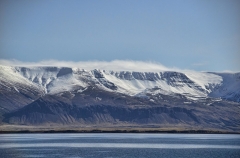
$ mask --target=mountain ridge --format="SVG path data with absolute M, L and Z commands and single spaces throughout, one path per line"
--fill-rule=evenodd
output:
M 46 67 L 48 66 L 40 67 L 13 67 L 5 66 L 5 68 L 11 69 L 15 72 L 18 77 L 23 77 L 31 82 L 36 86 L 38 86 L 43 89 L 45 89 L 45 93 L 51 92 L 49 87 L 53 86 L 58 82 L 63 82 L 69 86 L 71 84 L 75 84 L 79 86 L 86 87 L 88 86 L 85 80 L 88 80 L 88 82 L 96 82 L 92 84 L 98 84 L 102 85 L 109 90 L 113 90 L 124 93 L 124 92 L 132 95 L 136 95 L 140 93 L 149 88 L 153 88 L 158 87 L 166 91 L 181 94 L 185 92 L 188 93 L 192 91 L 197 95 L 205 96 L 205 97 L 209 95 L 215 97 L 222 97 L 219 91 L 217 95 L 216 89 L 221 89 L 228 92 L 223 93 L 225 94 L 234 92 L 239 89 L 240 85 L 240 73 L 234 73 L 194 72 L 179 72 L 169 71 L 155 72 L 151 72 L 109 71 L 96 69 L 92 70 L 86 70 L 77 68 L 63 67 Z M 226 87 L 230 85 L 233 90 L 227 91 Z M 61 92 L 60 88 L 58 92 L 57 89 L 55 93 Z M 3 70 L 3 66 L 1 66 L 1 70 Z M 54 93 L 54 90 L 51 91 Z M 223 84 L 223 88 L 221 87 Z M 179 88 L 184 87 L 181 89 Z
M 197 72 L 192 71 L 184 72 L 165 71 L 157 72 L 114 71 L 110 70 L 87 70 L 79 68 L 63 67 L 35 67 L 0 66 L 0 111 L 2 123 L 15 124 L 47 124 L 51 123 L 64 124 L 82 124 L 86 125 L 103 124 L 117 124 L 146 126 L 150 124 L 163 126 L 168 124 L 177 125 L 181 124 L 198 128 L 211 127 L 233 131 L 239 131 L 240 97 L 240 73 L 231 73 Z M 117 113 L 122 111 L 121 116 Z M 215 114 L 210 113 L 215 110 Z

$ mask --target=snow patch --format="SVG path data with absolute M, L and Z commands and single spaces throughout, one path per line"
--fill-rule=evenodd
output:
M 16 90 L 19 94 L 19 90 L 15 87 L 14 86 L 15 92 Z
M 170 95 L 181 94 L 192 100 L 196 100 L 208 97 L 221 98 L 225 98 L 229 100 L 240 101 L 240 73 L 209 73 L 205 72 L 183 71 L 173 72 L 175 71 L 143 72 L 102 70 L 100 69 L 88 70 L 81 68 L 52 67 L 33 67 L 35 66 L 22 67 L 0 66 L 0 85 L 7 87 L 14 87 L 15 90 L 19 92 L 19 85 L 33 86 L 33 88 L 40 89 L 45 93 L 55 94 L 67 91 L 76 91 L 80 93 L 84 92 L 89 87 L 97 87 L 105 91 L 122 93 L 130 96 L 147 97 L 147 95 L 155 95 L 159 94 Z

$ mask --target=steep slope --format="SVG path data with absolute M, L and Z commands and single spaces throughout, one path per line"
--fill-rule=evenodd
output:
M 118 72 L 114 71 L 96 70 L 85 70 L 77 68 L 57 67 L 14 67 L 0 66 L 0 70 L 1 76 L 0 81 L 1 91 L 23 94 L 29 91 L 28 98 L 37 98 L 30 95 L 33 94 L 38 93 L 37 96 L 41 96 L 45 94 L 56 94 L 67 91 L 71 92 L 76 91 L 82 92 L 91 86 L 95 86 L 105 91 L 120 93 L 131 96 L 145 97 L 149 94 L 153 94 L 179 95 L 183 95 L 188 98 L 193 100 L 195 99 L 211 97 L 216 98 L 221 98 L 227 100 L 238 102 L 240 101 L 240 73 L 209 73 L 188 71 L 184 72 L 171 72 L 167 71 L 163 72 L 136 72 L 122 71 Z
M 146 127 L 172 127 L 174 126 L 189 129 L 208 129 L 232 131 L 240 131 L 240 126 L 239 115 L 240 111 L 239 104 L 223 101 L 206 100 L 204 102 L 209 104 L 204 105 L 200 102 L 194 102 L 190 104 L 178 103 L 181 102 L 181 98 L 173 98 L 168 96 L 164 96 L 172 102 L 166 102 L 162 101 L 161 103 L 154 104 L 144 99 L 140 100 L 136 98 L 108 94 L 103 94 L 106 92 L 92 91 L 93 94 L 87 98 L 87 102 L 75 102 L 72 100 L 84 100 L 82 96 L 77 96 L 77 98 L 73 99 L 68 95 L 57 96 L 47 95 L 26 106 L 23 108 L 11 113 L 5 114 L 3 121 L 12 124 L 43 125 L 70 125 L 72 124 L 82 126 L 105 126 L 103 125 L 112 126 L 123 126 Z M 94 97 L 99 94 L 102 98 L 101 99 Z M 105 95 L 108 97 L 102 97 Z
M 33 83 L 26 78 L 19 74 L 15 67 L 0 66 L 0 110 L 3 111 L 11 111 L 19 108 L 32 102 L 37 99 L 41 96 L 44 95 L 43 89 L 39 86 Z
M 143 96 L 150 92 L 166 94 L 180 94 L 192 99 L 204 98 L 209 97 L 220 98 L 238 102 L 239 100 L 240 80 L 239 73 L 217 73 L 195 72 L 191 71 L 179 72 L 171 72 L 167 71 L 163 72 L 137 72 L 121 71 L 119 72 L 115 71 L 97 70 L 99 69 L 91 70 L 85 70 L 77 68 L 57 67 L 31 67 L 27 68 L 23 67 L 15 67 L 16 71 L 21 75 L 33 83 L 36 84 L 46 91 L 44 93 L 55 94 L 65 91 L 83 90 L 90 86 L 96 86 L 104 90 L 112 92 L 117 92 L 132 96 Z
M 156 126 L 179 126 L 190 127 L 223 129 L 235 131 L 239 131 L 240 125 L 240 73 L 213 73 L 188 71 L 176 72 L 167 71 L 157 72 L 134 72 L 126 71 L 86 70 L 80 68 L 58 67 L 16 67 L 0 66 L 0 96 L 1 118 L 5 123 L 16 124 L 96 124 L 101 125 L 106 124 L 111 125 L 145 126 L 149 125 Z
M 221 85 L 215 86 L 211 93 L 208 95 L 211 97 L 219 97 L 225 100 L 228 100 L 236 102 L 240 102 L 240 73 L 214 73 L 222 77 L 223 81 L 222 80 Z

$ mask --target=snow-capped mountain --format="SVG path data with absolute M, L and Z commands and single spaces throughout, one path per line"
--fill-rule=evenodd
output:
M 240 95 L 240 73 L 220 73 L 198 72 L 189 71 L 181 72 L 172 72 L 168 71 L 156 72 L 141 72 L 119 71 L 110 71 L 94 69 L 95 70 L 86 70 L 79 68 L 57 67 L 15 67 L 1 66 L 0 69 L 1 76 L 0 81 L 1 86 L 10 86 L 16 90 L 31 86 L 33 89 L 37 89 L 41 95 L 48 94 L 56 94 L 67 91 L 72 92 L 77 91 L 78 92 L 82 92 L 90 86 L 95 86 L 103 90 L 111 92 L 115 92 L 133 96 L 145 97 L 147 93 L 156 94 L 180 94 L 192 99 L 204 98 L 209 97 L 220 98 L 239 102 L 240 100 L 239 93 Z
M 26 67 L 10 66 L 0 66 L 0 112 L 3 122 L 19 124 L 31 124 L 52 122 L 55 123 L 76 123 L 87 124 L 92 123 L 97 124 L 101 123 L 142 124 L 159 124 L 164 125 L 168 124 L 176 125 L 183 124 L 187 126 L 197 125 L 198 127 L 223 128 L 227 125 L 231 126 L 231 130 L 239 130 L 240 98 L 240 73 L 224 73 L 206 72 L 184 71 L 162 71 L 144 72 L 130 71 L 102 70 L 98 69 L 88 70 L 80 68 L 45 66 L 30 66 Z

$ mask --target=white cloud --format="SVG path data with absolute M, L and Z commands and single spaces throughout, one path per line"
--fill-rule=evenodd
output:
M 83 69 L 88 70 L 99 69 L 104 70 L 125 71 L 149 72 L 172 71 L 181 72 L 186 72 L 184 73 L 191 72 L 196 72 L 195 70 L 183 69 L 178 68 L 174 67 L 170 68 L 156 62 L 152 62 L 127 60 L 123 60 L 103 61 L 81 61 L 77 62 L 71 61 L 48 60 L 41 61 L 37 62 L 24 62 L 17 60 L 8 60 L 0 59 L 0 65 L 11 66 L 29 67 L 29 66 L 33 67 L 38 66 L 46 66 L 67 67 L 71 67 Z M 233 73 L 240 72 L 240 71 L 235 71 L 225 70 L 223 71 L 219 71 L 217 72 Z M 206 63 L 199 63 L 197 64 L 193 64 L 197 66 L 202 66 Z M 203 72 L 207 72 L 209 71 L 205 71 Z
M 144 72 L 149 71 L 153 72 L 164 71 L 177 71 L 181 69 L 175 68 L 169 68 L 159 63 L 153 62 L 136 61 L 126 60 L 122 60 L 104 61 L 81 61 L 77 62 L 71 61 L 65 61 L 51 60 L 47 60 L 36 62 L 24 62 L 16 60 L 1 60 L 0 58 L 0 63 L 1 65 L 12 66 L 48 66 L 67 67 L 75 67 L 84 69 L 88 70 L 99 69 L 106 70 L 125 71 L 135 71 Z

